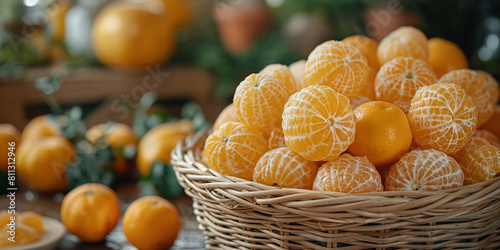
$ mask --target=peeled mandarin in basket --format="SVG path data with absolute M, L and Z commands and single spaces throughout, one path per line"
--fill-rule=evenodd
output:
M 406 113 L 408 113 L 411 101 L 418 89 L 424 86 L 435 84 L 436 78 L 432 70 L 425 61 L 419 59 L 408 57 L 397 57 L 383 65 L 377 75 L 375 81 L 375 91 L 377 100 L 380 100 L 392 103 L 401 108 Z
M 287 89 L 291 90 L 292 94 L 298 91 L 303 87 L 296 83 L 295 77 L 293 75 L 288 66 L 279 64 L 270 64 L 260 71 L 259 74 L 263 74 L 272 76 L 278 79 L 284 84 Z
M 353 45 L 357 47 L 360 51 L 366 58 L 367 60 L 368 66 L 376 70 L 380 69 L 380 65 L 378 61 L 377 54 L 378 42 L 371 38 L 359 35 L 354 35 L 345 38 L 341 41 L 344 43 Z
M 94 183 L 88 183 L 80 186 L 69 192 L 64 198 L 61 207 L 61 219 L 67 230 L 71 233 L 75 235 L 84 242 L 96 242 L 103 241 L 107 235 L 111 232 L 118 223 L 121 213 L 120 203 L 116 193 L 111 189 L 105 185 Z
M 123 217 L 123 231 L 127 239 L 131 244 L 139 249 L 168 249 L 173 246 L 181 227 L 181 222 L 179 214 L 176 208 L 169 201 L 157 196 L 146 196 L 138 199 L 131 204 L 127 209 Z
M 283 147 L 275 149 L 269 151 L 261 157 L 256 166 L 253 173 L 253 181 L 271 186 L 275 186 L 291 188 L 311 189 L 318 170 L 318 167 L 316 163 L 305 159 L 295 152 L 286 147 Z
M 241 122 L 255 127 L 269 129 L 279 126 L 284 105 L 292 93 L 292 90 L 288 89 L 280 80 L 272 76 L 261 74 L 252 74 L 240 83 L 236 89 L 233 102 L 236 115 Z
M 492 76 L 483 71 L 476 71 L 468 69 L 463 69 L 461 70 L 454 70 L 442 76 L 439 80 L 439 82 L 448 82 L 455 83 L 464 88 L 467 93 L 471 96 L 474 104 L 478 111 L 477 126 L 479 127 L 491 118 L 494 112 L 495 106 L 499 97 L 499 86 Z
M 248 180 L 252 180 L 253 175 L 253 171 L 257 162 L 268 150 L 268 141 L 265 140 L 262 134 L 258 129 L 239 122 L 228 122 L 223 124 L 220 128 L 212 133 L 207 139 L 205 143 L 204 154 L 208 161 L 209 167 L 222 174 L 242 178 Z
M 464 69 L 468 68 L 468 64 L 467 59 L 464 53 L 459 46 L 452 42 L 441 38 L 432 38 L 428 40 L 428 46 L 429 52 L 428 56 L 427 61 L 432 68 L 438 78 L 450 71 L 458 69 Z
M 297 90 L 298 91 L 303 88 L 307 86 L 306 85 L 304 73 L 306 65 L 306 60 L 299 60 L 289 65 L 289 69 L 294 77 L 296 82 Z
M 460 163 L 465 176 L 465 180 L 464 184 L 467 185 L 489 180 L 499 176 L 500 172 L 500 148 L 490 145 L 476 148 L 472 150 L 465 155 Z
M 223 123 L 231 121 L 238 122 L 239 122 L 239 120 L 235 113 L 234 109 L 234 105 L 231 103 L 223 109 L 217 118 L 214 124 L 213 129 L 214 131 L 218 129 Z
M 33 228 L 37 231 L 38 234 L 42 234 L 44 231 L 44 226 L 42 217 L 38 214 L 34 212 L 30 211 L 26 211 L 21 213 L 18 218 L 18 222 L 26 225 Z
M 346 153 L 339 156 L 336 160 L 324 163 L 320 168 L 314 181 L 313 190 L 324 191 L 330 191 L 346 193 L 363 193 L 368 192 L 383 191 L 384 187 L 383 187 L 380 174 L 372 163 L 365 157 L 354 157 Z
M 283 114 L 283 132 L 285 136 L 285 142 L 288 147 L 308 160 L 315 161 L 327 161 L 336 159 L 341 153 L 345 151 L 354 140 L 356 122 L 348 98 L 329 87 L 320 85 L 313 85 L 305 88 L 291 96 L 286 104 Z
M 434 149 L 442 151 L 448 154 L 454 154 L 464 147 L 471 139 L 475 131 L 477 122 L 477 110 L 471 97 L 467 94 L 463 88 L 456 84 L 450 83 L 439 83 L 432 85 L 423 87 L 418 90 L 411 102 L 408 118 L 413 135 L 417 143 L 425 149 Z
M 446 189 L 463 186 L 464 180 L 464 174 L 459 165 L 453 158 L 448 156 L 444 153 L 433 149 L 427 150 L 414 150 L 404 155 L 400 160 L 390 167 L 389 174 L 385 181 L 385 190 L 390 191 L 415 191 L 419 190 L 424 191 L 430 191 Z
M 273 129 L 270 135 L 268 142 L 269 150 L 274 149 L 282 147 L 286 147 L 285 138 L 283 133 L 283 129 L 280 127 L 276 127 L 278 128 Z
M 391 164 L 395 162 L 404 154 L 408 151 L 412 141 L 412 133 L 407 118 L 401 109 L 391 103 L 380 101 L 372 101 L 361 105 L 353 111 L 356 118 L 356 128 L 355 141 L 348 147 L 348 152 L 355 156 L 364 156 L 377 167 Z
M 492 133 L 486 130 L 476 130 L 470 142 L 463 148 L 458 152 L 456 153 L 451 156 L 457 160 L 457 162 L 460 162 L 467 152 L 468 152 L 475 148 L 485 146 L 492 145 L 498 147 L 500 147 L 500 139 L 498 138 Z
M 380 42 L 377 51 L 378 62 L 382 65 L 388 62 L 397 57 L 411 57 L 420 59 L 427 60 L 428 54 L 427 38 L 425 34 L 421 31 L 413 27 L 407 26 L 403 26 L 393 31 Z
M 322 85 L 331 87 L 336 91 L 348 97 L 356 96 L 364 85 L 368 72 L 367 60 L 360 50 L 353 45 L 335 41 L 327 41 L 315 48 L 308 57 L 306 67 L 304 73 L 307 85 Z

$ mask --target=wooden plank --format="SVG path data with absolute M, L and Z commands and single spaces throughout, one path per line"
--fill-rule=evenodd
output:
M 216 114 L 223 105 L 213 100 L 213 81 L 211 75 L 206 71 L 191 67 L 176 66 L 163 68 L 157 67 L 150 67 L 140 72 L 125 72 L 104 68 L 84 68 L 64 76 L 61 88 L 56 95 L 57 100 L 63 105 L 74 105 L 99 102 L 105 100 L 108 106 L 115 100 L 124 99 L 133 102 L 138 102 L 141 96 L 148 91 L 156 91 L 160 99 L 164 100 L 173 99 L 190 99 L 200 104 L 211 120 L 215 119 Z M 50 75 L 53 70 L 52 68 L 34 68 L 28 70 L 24 78 L 20 79 L 8 78 L 0 79 L 0 123 L 11 123 L 21 129 L 29 119 L 24 112 L 27 105 L 40 105 L 45 103 L 44 95 L 34 87 L 34 83 L 37 78 Z M 94 121 L 106 118 L 93 116 Z M 110 115 L 110 113 L 101 111 L 101 115 Z M 113 111 L 110 105 L 110 111 Z

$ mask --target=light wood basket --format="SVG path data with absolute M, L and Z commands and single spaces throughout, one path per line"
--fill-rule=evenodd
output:
M 179 181 L 187 194 L 193 198 L 193 205 L 200 229 L 205 233 L 205 244 L 208 249 L 327 249 L 331 248 L 352 249 L 500 249 L 500 178 L 485 182 L 453 189 L 429 192 L 416 191 L 400 192 L 380 192 L 357 194 L 349 194 L 274 187 L 219 174 L 207 167 L 203 154 L 203 148 L 207 133 L 202 132 L 193 135 L 177 145 L 176 149 L 172 151 L 172 162 Z

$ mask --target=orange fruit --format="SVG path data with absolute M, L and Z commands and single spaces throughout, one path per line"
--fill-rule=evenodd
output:
M 25 141 L 31 139 L 42 137 L 46 137 L 60 135 L 60 130 L 57 124 L 46 116 L 47 115 L 43 115 L 37 117 L 33 119 L 27 124 L 22 132 L 21 137 L 21 141 Z
M 223 109 L 217 118 L 214 124 L 213 129 L 214 131 L 218 129 L 223 123 L 231 121 L 238 122 L 239 122 L 239 120 L 235 113 L 234 109 L 234 105 L 231 103 Z
M 257 163 L 253 173 L 253 181 L 272 186 L 291 188 L 312 189 L 313 183 L 318 170 L 318 167 L 315 162 L 308 161 L 295 152 L 286 147 L 281 147 L 269 151 L 263 155 Z
M 426 149 L 434 149 L 442 151 L 448 154 L 454 154 L 464 147 L 471 139 L 475 131 L 477 122 L 477 110 L 472 99 L 463 88 L 456 84 L 450 83 L 438 83 L 433 85 L 423 87 L 418 90 L 411 102 L 408 118 L 414 138 L 419 145 Z
M 6 124 L 0 124 L 0 171 L 8 172 L 9 158 L 13 158 L 10 165 L 14 165 L 15 167 L 15 162 L 12 161 L 15 159 L 15 150 L 19 145 L 20 138 L 20 134 L 18 130 L 13 125 L 4 123 Z M 13 148 L 9 145 L 14 143 Z M 11 151 L 11 157 L 8 156 Z M 15 149 L 10 151 L 9 148 Z
M 428 56 L 427 61 L 432 68 L 438 78 L 447 73 L 453 70 L 462 69 L 468 68 L 468 64 L 467 59 L 464 53 L 459 46 L 452 42 L 441 38 L 432 38 L 428 40 L 428 46 L 429 52 Z
M 307 86 L 306 85 L 304 73 L 306 65 L 306 60 L 299 60 L 289 65 L 289 69 L 292 74 L 294 77 L 297 88 L 297 92 L 298 91 L 303 88 Z
M 156 196 L 145 196 L 134 201 L 127 209 L 123 217 L 123 231 L 127 239 L 131 244 L 139 249 L 168 249 L 173 246 L 176 238 L 181 228 L 181 222 L 179 214 L 175 206 L 163 198 Z
M 207 139 L 205 145 L 204 154 L 208 161 L 209 167 L 224 175 L 234 176 L 248 180 L 252 180 L 253 176 L 253 171 L 257 162 L 268 150 L 268 143 L 264 138 L 262 134 L 258 129 L 239 122 L 228 122 L 223 124 L 220 128 L 212 133 Z
M 25 211 L 27 212 L 22 212 L 18 217 L 18 218 L 17 222 L 28 226 L 35 229 L 36 230 L 38 234 L 42 234 L 44 231 L 44 226 L 42 216 L 34 212 L 30 211 Z
M 104 240 L 107 235 L 111 232 L 118 223 L 121 213 L 119 200 L 117 194 L 110 188 L 104 185 L 95 183 L 88 183 L 80 186 L 74 189 L 65 196 L 62 202 L 61 209 L 61 219 L 67 230 L 71 233 L 75 235 L 84 242 L 99 242 Z
M 451 157 L 442 152 L 432 149 L 427 150 L 414 150 L 406 154 L 397 162 L 390 167 L 389 174 L 385 181 L 385 190 L 390 191 L 432 191 L 452 188 L 462 186 L 464 182 L 464 174 L 461 169 L 459 164 Z
M 161 0 L 165 5 L 167 14 L 169 15 L 171 20 L 168 21 L 174 23 L 174 27 L 179 28 L 187 26 L 190 22 L 192 18 L 192 11 L 190 6 L 189 5 L 189 1 L 183 0 Z
M 356 118 L 356 128 L 355 141 L 348 147 L 348 152 L 354 156 L 364 156 L 373 163 L 377 167 L 394 163 L 404 154 L 408 151 L 412 141 L 412 133 L 407 119 L 403 111 L 393 104 L 381 101 L 373 101 L 361 105 L 353 111 Z
M 492 145 L 498 147 L 500 147 L 500 139 L 490 132 L 486 130 L 476 130 L 476 131 L 472 137 L 471 141 L 463 148 L 458 152 L 451 157 L 455 158 L 458 162 L 460 162 L 465 154 L 475 148 L 485 146 Z
M 468 152 L 463 158 L 460 163 L 460 165 L 463 171 L 465 176 L 465 180 L 464 185 L 468 185 L 485 181 L 490 180 L 496 177 L 500 174 L 500 148 L 492 145 L 488 145 L 490 146 L 477 147 Z
M 20 223 L 16 223 L 15 229 L 13 228 L 15 232 L 15 239 L 14 237 L 15 242 L 9 241 L 7 238 L 12 237 L 10 233 L 11 229 L 9 225 L 3 225 L 0 231 L 0 247 L 8 246 L 15 246 L 33 243 L 39 241 L 39 235 L 35 229 L 28 226 Z
M 424 86 L 435 84 L 436 78 L 432 70 L 425 61 L 409 57 L 398 57 L 384 64 L 378 73 L 375 80 L 375 89 L 377 100 L 380 100 L 392 103 L 401 108 L 407 114 L 411 100 L 418 89 Z
M 380 67 L 379 60 L 378 62 L 377 54 L 378 42 L 373 39 L 369 37 L 358 35 L 355 35 L 344 38 L 342 41 L 344 43 L 353 45 L 357 47 L 360 51 L 366 58 L 367 60 L 368 66 L 378 71 Z
M 140 141 L 137 147 L 137 152 L 136 161 L 137 167 L 141 175 L 145 177 L 149 176 L 153 162 L 160 161 L 166 164 L 170 164 L 171 152 L 175 147 L 179 141 L 183 140 L 190 134 L 194 132 L 194 127 L 191 121 L 187 120 L 181 120 L 179 121 L 162 124 L 152 129 L 145 134 Z
M 263 74 L 272 76 L 275 78 L 279 79 L 286 88 L 292 93 L 294 93 L 298 91 L 304 87 L 300 85 L 295 81 L 295 78 L 292 73 L 288 67 L 289 66 L 278 64 L 270 64 L 260 71 L 259 74 Z
M 304 73 L 307 85 L 323 85 L 331 87 L 336 91 L 348 97 L 356 96 L 364 84 L 368 73 L 367 58 L 353 45 L 335 41 L 327 41 L 315 48 L 309 55 Z
M 490 119 L 494 112 L 495 106 L 499 97 L 499 87 L 497 82 L 487 73 L 483 71 L 476 71 L 468 69 L 464 69 L 460 70 L 454 70 L 442 76 L 439 80 L 439 82 L 446 82 L 455 83 L 464 88 L 467 93 L 471 96 L 478 111 L 478 119 L 477 126 L 479 127 Z
M 324 163 L 319 169 L 313 185 L 313 190 L 338 192 L 347 193 L 363 193 L 368 192 L 383 191 L 384 187 L 383 187 L 380 175 L 374 165 L 365 157 L 354 157 L 346 153 L 332 161 Z
M 413 27 L 408 26 L 404 26 L 395 30 L 385 37 L 379 44 L 377 51 L 378 62 L 382 65 L 388 62 L 397 57 L 411 57 L 424 60 L 426 62 L 428 55 L 427 36 L 421 31 Z
M 352 97 L 349 99 L 350 101 L 351 106 L 353 110 L 360 106 L 361 105 L 365 103 L 373 101 L 371 99 L 365 96 L 357 95 L 359 96 Z
M 129 168 L 127 164 L 127 160 L 124 155 L 123 151 L 125 147 L 137 147 L 138 139 L 131 127 L 125 124 L 119 123 L 111 123 L 107 124 L 99 124 L 95 125 L 86 131 L 86 135 L 87 139 L 92 143 L 96 143 L 102 137 L 106 143 L 112 148 L 115 159 L 113 165 L 113 169 L 118 173 L 125 173 Z
M 364 96 L 369 98 L 372 100 L 376 100 L 375 85 L 375 80 L 377 72 L 370 67 L 368 67 L 368 72 L 367 77 L 365 81 L 365 83 L 362 88 L 358 93 L 357 95 L 360 96 Z
M 313 85 L 305 88 L 291 96 L 285 106 L 282 125 L 286 144 L 289 148 L 298 153 L 306 159 L 312 161 L 331 161 L 338 157 L 354 141 L 355 127 L 355 119 L 348 98 L 329 87 L 320 85 Z
M 76 161 L 76 154 L 73 145 L 65 138 L 57 136 L 34 139 L 22 142 L 17 151 L 16 159 L 17 161 L 16 169 L 19 177 L 23 183 L 32 189 L 39 192 L 49 192 L 62 191 L 67 187 L 66 170 L 67 165 Z
M 500 121 L 500 105 L 496 105 L 494 109 L 493 115 L 492 115 L 490 119 L 487 120 L 484 124 L 480 126 L 480 129 L 484 129 L 487 130 L 495 135 L 496 137 L 500 138 L 500 125 L 499 127 Z
M 270 134 L 268 141 L 268 146 L 270 150 L 282 147 L 286 147 L 285 138 L 283 131 L 284 130 L 280 127 L 276 127 L 278 128 L 273 129 L 271 133 Z
M 292 92 L 278 79 L 272 76 L 261 74 L 250 74 L 245 80 L 240 83 L 236 89 L 233 102 L 236 115 L 240 121 L 246 124 L 260 128 L 271 129 L 278 126 L 281 122 L 281 115 L 285 104 Z
M 175 46 L 175 34 L 173 26 L 175 24 L 169 22 L 169 14 L 161 1 L 116 1 L 105 6 L 99 13 L 93 22 L 92 35 L 92 43 L 94 51 L 99 61 L 109 66 L 127 69 L 138 69 L 142 70 L 146 67 L 155 65 L 163 62 L 169 58 L 174 54 Z

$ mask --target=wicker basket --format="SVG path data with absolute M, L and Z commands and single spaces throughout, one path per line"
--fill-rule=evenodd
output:
M 193 135 L 178 145 L 172 153 L 172 162 L 178 178 L 186 193 L 194 199 L 193 205 L 200 229 L 204 231 L 206 248 L 211 249 L 219 248 L 232 249 L 322 249 L 330 248 L 355 249 L 373 248 L 382 249 L 447 249 L 451 248 L 472 249 L 500 249 L 500 178 L 478 184 L 446 190 L 430 192 L 381 192 L 358 194 L 350 194 L 272 187 L 232 177 L 222 175 L 206 167 L 203 157 L 203 146 L 207 132 Z

